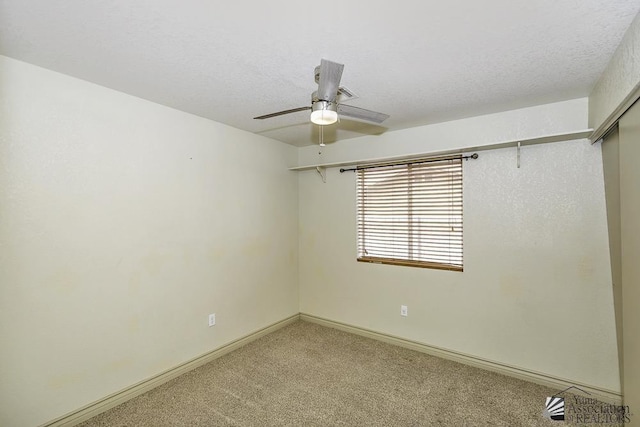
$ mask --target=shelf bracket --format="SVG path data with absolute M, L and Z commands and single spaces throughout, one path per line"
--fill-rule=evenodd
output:
M 321 177 L 324 184 L 325 182 L 326 184 L 326 167 L 318 166 L 316 166 L 316 170 Z

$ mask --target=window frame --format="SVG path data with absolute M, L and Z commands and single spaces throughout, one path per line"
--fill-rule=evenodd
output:
M 463 176 L 462 155 L 435 157 L 410 161 L 366 166 L 356 168 L 356 194 L 357 262 L 363 262 L 445 270 L 464 272 L 463 243 Z M 393 231 L 394 224 L 385 230 L 385 226 L 376 225 L 375 232 L 369 231 L 369 235 L 376 234 L 375 243 L 384 247 L 386 240 L 390 240 L 389 249 L 380 249 L 379 252 L 392 253 L 405 251 L 407 256 L 369 255 L 366 251 L 372 247 L 367 245 L 367 224 L 371 224 L 372 220 L 366 221 L 368 207 L 365 202 L 368 193 L 365 187 L 365 174 L 374 174 L 375 169 L 388 171 L 399 170 L 398 176 L 400 180 L 406 175 L 407 183 L 405 188 L 402 184 L 392 186 L 391 194 L 380 197 L 377 207 L 379 211 L 381 202 L 392 202 L 391 211 L 406 218 L 402 233 L 399 240 Z M 420 179 L 424 180 L 435 177 L 442 165 L 447 165 L 451 172 L 451 189 L 448 193 L 451 197 L 450 212 L 443 215 L 421 213 L 421 217 L 431 219 L 427 226 L 428 232 L 420 231 L 420 218 L 414 223 L 415 211 L 413 207 L 413 199 L 417 199 L 421 209 L 437 207 L 441 212 L 443 204 L 439 201 L 437 206 L 428 204 L 431 197 L 442 196 L 441 190 L 418 184 L 415 190 L 414 183 Z M 424 237 L 441 223 L 433 222 L 433 218 L 448 216 L 451 231 L 437 232 L 439 237 Z M 436 253 L 446 248 L 446 239 L 443 235 L 448 236 L 449 254 L 443 255 Z M 398 203 L 399 209 L 393 202 L 399 199 L 404 201 Z M 416 232 L 422 240 L 416 244 Z M 446 256 L 450 257 L 450 262 L 441 261 Z M 406 240 L 404 247 L 397 242 Z M 452 235 L 457 243 L 452 245 Z M 458 219 L 452 223 L 451 218 Z M 430 247 L 435 249 L 427 249 L 427 243 Z M 406 173 L 401 172 L 406 168 Z M 386 231 L 391 234 L 385 235 Z

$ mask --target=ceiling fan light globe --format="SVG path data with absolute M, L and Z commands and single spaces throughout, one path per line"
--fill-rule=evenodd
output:
M 336 122 L 338 118 L 337 112 L 332 110 L 324 109 L 312 111 L 310 119 L 314 124 L 321 125 L 328 125 L 332 124 Z

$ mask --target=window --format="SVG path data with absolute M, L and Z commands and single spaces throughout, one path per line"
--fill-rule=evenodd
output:
M 414 163 L 357 168 L 357 197 L 358 261 L 463 271 L 462 172 L 462 156 L 422 160 Z

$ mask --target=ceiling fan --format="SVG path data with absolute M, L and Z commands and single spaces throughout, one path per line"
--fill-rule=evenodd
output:
M 297 112 L 308 110 L 312 110 L 310 118 L 311 122 L 321 126 L 335 123 L 338 119 L 338 115 L 380 124 L 390 116 L 386 114 L 339 103 L 339 95 L 350 94 L 348 90 L 339 86 L 344 66 L 345 65 L 323 59 L 321 59 L 321 64 L 315 68 L 315 80 L 318 85 L 318 90 L 313 92 L 311 98 L 311 106 L 300 107 L 259 116 L 253 118 L 260 120 Z

